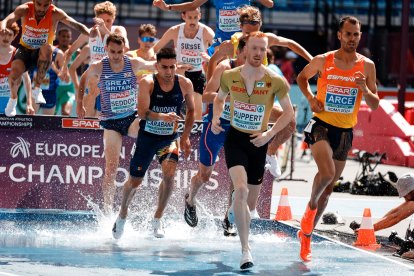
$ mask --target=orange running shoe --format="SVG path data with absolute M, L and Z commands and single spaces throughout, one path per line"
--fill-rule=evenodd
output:
M 301 230 L 302 230 L 304 234 L 309 235 L 312 233 L 314 226 L 314 222 L 317 211 L 317 208 L 313 210 L 311 210 L 309 206 L 308 204 L 305 212 L 302 218 L 301 223 Z
M 307 262 L 311 261 L 312 254 L 311 253 L 311 236 L 308 236 L 303 233 L 302 230 L 298 230 L 297 235 L 298 238 L 300 242 L 300 258 L 305 262 Z

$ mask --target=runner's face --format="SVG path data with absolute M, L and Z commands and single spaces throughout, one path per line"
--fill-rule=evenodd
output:
M 144 33 L 143 33 L 141 37 L 138 38 L 138 42 L 140 46 L 141 49 L 149 50 L 150 48 L 154 46 L 155 42 L 155 40 L 153 42 L 147 41 L 144 42 L 144 41 L 140 38 L 145 38 L 154 39 L 156 38 L 151 34 L 146 32 Z M 149 39 L 144 39 L 147 40 Z
M 104 23 L 106 27 L 110 32 L 111 30 L 111 29 L 115 19 L 116 18 L 111 15 L 105 13 L 98 15 L 98 18 L 100 18 L 104 20 Z
M 46 13 L 52 2 L 52 0 L 33 0 L 34 4 L 34 9 L 36 18 L 43 18 L 46 14 Z
M 252 37 L 247 41 L 246 50 L 246 62 L 248 62 L 251 66 L 256 67 L 260 67 L 266 54 L 267 48 L 267 39 L 265 38 Z
M 197 29 L 198 25 L 199 22 L 201 18 L 201 13 L 197 10 L 193 10 L 195 11 L 188 11 L 183 14 L 182 17 L 185 22 L 187 28 L 189 28 L 193 30 Z
M 158 72 L 158 74 L 164 82 L 171 82 L 173 79 L 175 75 L 176 69 L 176 59 L 162 59 L 156 63 L 156 68 Z
M 72 39 L 70 31 L 62 31 L 58 36 L 58 44 L 61 46 L 65 46 L 65 47 L 69 46 L 70 43 Z
M 0 32 L 0 47 L 9 47 L 16 36 L 14 35 L 13 31 L 7 28 L 5 33 Z
M 338 38 L 341 44 L 341 49 L 345 50 L 344 51 L 349 53 L 356 52 L 361 36 L 360 28 L 359 24 L 355 24 L 355 25 L 347 21 L 346 21 L 343 26 L 342 30 L 337 33 L 338 34 Z
M 124 54 L 124 45 L 122 44 L 120 45 L 111 41 L 106 47 L 109 60 L 114 64 L 118 64 L 122 63 Z

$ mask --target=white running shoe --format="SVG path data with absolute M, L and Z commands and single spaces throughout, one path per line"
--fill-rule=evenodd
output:
M 251 219 L 260 219 L 260 217 L 257 211 L 257 209 L 255 209 L 251 211 L 250 212 Z
M 232 191 L 231 200 L 232 198 L 231 204 L 227 212 L 228 221 L 232 224 L 236 223 L 235 222 L 234 213 L 234 190 Z
M 266 163 L 265 168 L 269 170 L 269 171 L 276 179 L 280 177 L 281 175 L 281 171 L 280 167 L 278 163 L 278 160 L 276 155 L 270 155 L 266 154 L 266 159 L 267 165 Z
M 15 99 L 9 98 L 8 102 L 5 109 L 5 115 L 9 117 L 14 117 L 16 114 L 17 98 Z
M 160 219 L 154 218 L 152 222 L 153 232 L 155 237 L 158 238 L 163 238 L 165 235 L 165 233 L 162 221 Z
M 251 250 L 246 250 L 248 251 L 242 251 L 242 258 L 240 262 L 240 269 L 245 270 L 243 269 L 248 269 L 254 266 L 252 257 L 250 251 Z
M 116 221 L 113 226 L 112 231 L 113 238 L 118 239 L 120 239 L 123 234 L 124 230 L 124 226 L 126 221 L 126 219 L 122 219 L 118 216 Z
M 44 98 L 42 93 L 42 89 L 41 89 L 37 87 L 32 90 L 32 97 L 35 101 L 36 104 L 46 104 L 46 102 L 45 98 Z

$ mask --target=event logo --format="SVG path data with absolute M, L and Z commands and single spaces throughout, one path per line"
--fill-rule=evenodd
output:
M 100 125 L 98 120 L 90 119 L 77 119 L 67 118 L 63 118 L 62 121 L 62 128 L 66 128 L 85 129 L 100 129 Z
M 11 148 L 10 153 L 13 158 L 16 158 L 19 154 L 20 153 L 22 154 L 24 158 L 26 158 L 30 157 L 30 150 L 29 152 L 30 144 L 26 140 L 21 137 L 17 137 L 17 139 L 20 141 L 16 143 L 10 142 L 14 145 Z

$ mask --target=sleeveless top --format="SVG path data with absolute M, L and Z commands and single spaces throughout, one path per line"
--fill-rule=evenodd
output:
M 13 52 L 9 60 L 6 64 L 0 64 L 0 113 L 4 113 L 4 110 L 7 104 L 8 100 L 10 96 L 10 89 L 8 79 L 11 69 L 11 65 L 15 54 L 16 52 L 16 48 L 14 48 Z
M 153 112 L 160 113 L 164 113 L 175 112 L 179 116 L 182 105 L 184 100 L 178 79 L 178 75 L 175 75 L 173 89 L 167 92 L 162 90 L 158 81 L 155 74 L 153 74 L 154 83 L 154 87 L 152 93 L 150 97 L 150 104 L 149 109 Z M 140 122 L 140 131 L 146 134 L 161 136 L 166 137 L 175 137 L 177 133 L 177 123 L 161 121 L 162 120 L 146 120 L 142 119 Z
M 113 72 L 110 66 L 108 57 L 104 57 L 102 60 L 102 73 L 99 80 L 98 86 L 100 90 L 101 100 L 101 111 L 100 120 L 117 119 L 124 118 L 133 114 L 137 111 L 137 84 L 136 80 L 129 57 L 124 55 L 124 68 L 118 73 Z
M 45 16 L 41 19 L 39 23 L 36 21 L 33 2 L 29 2 L 25 4 L 27 4 L 29 8 L 27 15 L 22 18 L 22 33 L 20 41 L 20 44 L 26 48 L 31 49 L 38 49 L 42 46 L 46 44 L 52 45 L 55 36 L 53 28 L 52 15 L 55 9 L 55 5 L 51 4 L 47 11 Z
M 91 64 L 95 62 L 100 61 L 105 57 L 108 56 L 104 47 L 106 43 L 107 35 L 105 35 L 103 39 L 99 36 L 93 37 L 89 37 L 89 41 L 88 45 L 90 46 L 90 59 L 89 64 Z
M 142 69 L 144 70 L 138 70 L 138 72 L 136 74 L 137 77 L 140 77 L 147 74 L 151 74 L 155 72 L 152 70 Z M 133 56 L 133 58 L 137 58 L 138 57 L 137 50 L 135 50 L 127 52 Z
M 225 71 L 221 78 L 221 89 L 225 92 L 230 92 L 230 122 L 233 127 L 242 132 L 247 133 L 254 133 L 266 131 L 268 126 L 269 118 L 273 105 L 275 96 L 282 98 L 288 94 L 289 89 L 282 77 L 275 74 L 270 75 L 268 70 L 260 80 L 255 81 L 251 95 L 248 94 L 244 84 L 244 80 L 241 76 L 241 67 L 237 67 L 233 69 Z
M 202 64 L 203 60 L 200 54 L 201 53 L 206 51 L 204 44 L 204 38 L 203 34 L 205 25 L 199 22 L 199 26 L 198 31 L 194 38 L 189 38 L 185 37 L 184 30 L 185 22 L 179 25 L 178 38 L 176 48 L 177 58 L 177 62 L 180 63 L 189 64 L 193 66 L 192 70 L 188 70 L 188 72 L 194 72 L 202 70 Z
M 317 82 L 317 93 L 316 98 L 324 104 L 324 111 L 314 114 L 314 116 L 331 125 L 341 128 L 351 128 L 355 126 L 357 122 L 357 116 L 362 98 L 362 94 L 355 82 L 354 74 L 359 71 L 364 73 L 364 63 L 365 58 L 361 55 L 357 54 L 358 58 L 353 68 L 349 70 L 342 70 L 337 67 L 334 62 L 334 55 L 336 51 L 332 51 L 327 54 L 324 68 Z

